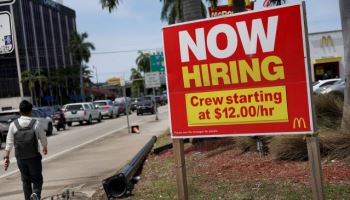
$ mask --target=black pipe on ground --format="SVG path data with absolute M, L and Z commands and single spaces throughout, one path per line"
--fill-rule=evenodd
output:
M 120 198 L 126 195 L 130 194 L 134 186 L 138 181 L 143 168 L 143 165 L 150 151 L 152 150 L 153 146 L 157 139 L 154 135 L 149 141 L 138 153 L 135 157 L 116 174 L 102 181 L 102 183 L 108 199 L 115 198 Z

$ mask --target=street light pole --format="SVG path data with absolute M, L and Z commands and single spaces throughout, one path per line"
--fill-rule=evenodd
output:
M 96 78 L 96 82 L 97 88 L 99 88 L 98 75 L 97 71 L 97 67 L 93 66 L 93 67 L 95 70 Z
M 12 22 L 13 36 L 15 51 L 16 62 L 17 68 L 18 77 L 19 85 L 19 89 L 21 100 L 23 100 L 24 96 L 23 88 L 22 77 L 20 65 L 19 54 L 17 41 L 17 37 L 16 32 L 15 23 L 13 15 L 14 15 L 13 8 L 12 4 L 11 6 L 10 4 L 11 21 Z

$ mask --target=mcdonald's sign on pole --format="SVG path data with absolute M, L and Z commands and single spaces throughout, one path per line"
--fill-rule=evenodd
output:
M 163 29 L 164 49 L 168 86 L 172 138 L 211 137 L 296 134 L 310 134 L 314 133 L 313 112 L 311 101 L 311 92 L 305 30 L 302 4 L 292 4 L 256 11 L 245 12 L 220 18 L 213 18 L 168 26 Z

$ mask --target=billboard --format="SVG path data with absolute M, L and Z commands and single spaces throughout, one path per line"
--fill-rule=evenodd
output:
M 232 4 L 230 5 L 222 5 L 218 6 L 215 8 L 210 7 L 208 8 L 209 12 L 209 16 L 211 17 L 215 17 L 227 15 L 233 14 L 233 8 Z M 246 9 L 249 11 L 254 9 L 254 2 L 250 2 L 250 3 L 246 5 Z
M 11 16 L 9 12 L 0 12 L 0 54 L 8 54 L 12 52 L 14 48 L 13 36 L 11 24 Z
M 281 6 L 260 11 L 252 11 L 226 17 L 209 19 L 168 26 L 163 29 L 164 48 L 168 86 L 172 138 L 211 137 L 258 135 L 301 134 L 313 133 L 313 124 L 308 65 L 306 54 L 303 12 L 300 3 L 287 6 Z

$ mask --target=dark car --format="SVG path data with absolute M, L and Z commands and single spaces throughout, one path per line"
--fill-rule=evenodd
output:
M 136 99 L 131 99 L 130 108 L 132 112 L 133 112 L 137 110 L 138 102 L 141 100 L 138 98 L 134 98 Z
M 37 109 L 43 113 L 48 117 L 52 118 L 52 120 L 56 112 L 60 107 L 61 106 L 45 106 L 43 107 L 38 107 Z
M 167 104 L 167 99 L 162 95 L 160 96 L 156 96 L 155 99 L 158 107 L 159 105 L 162 106 Z
M 3 141 L 4 143 L 6 140 L 7 135 L 10 123 L 15 120 L 19 118 L 20 116 L 19 114 L 15 113 L 0 113 L 0 148 Z
M 144 101 L 140 101 L 137 108 L 137 115 L 143 115 L 145 113 L 149 113 L 154 114 L 155 112 L 155 108 L 156 110 L 154 102 L 150 100 L 142 100 Z
M 118 115 L 122 114 L 126 115 L 127 111 L 128 110 L 129 110 L 129 114 L 131 114 L 130 105 L 130 103 L 126 102 L 114 102 L 113 104 L 118 107 Z M 127 106 L 129 106 L 128 108 L 127 110 Z

